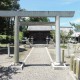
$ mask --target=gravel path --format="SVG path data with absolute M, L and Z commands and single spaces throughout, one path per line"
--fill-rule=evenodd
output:
M 68 70 L 54 70 L 50 64 L 51 63 L 49 57 L 45 48 L 34 48 L 31 53 L 27 60 L 26 59 L 26 63 L 24 64 L 26 64 L 23 70 L 21 72 L 21 70 L 17 72 L 19 73 L 17 73 L 13 75 L 12 74 L 12 79 L 10 80 L 74 80 L 72 79 L 71 78 L 69 74 Z

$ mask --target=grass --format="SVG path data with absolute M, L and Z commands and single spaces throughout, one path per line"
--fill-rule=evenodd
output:
M 6 44 L 0 44 L 0 47 L 6 47 L 8 45 Z

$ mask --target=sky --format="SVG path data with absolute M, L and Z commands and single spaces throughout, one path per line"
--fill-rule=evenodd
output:
M 22 9 L 25 9 L 29 11 L 75 11 L 74 17 L 70 18 L 61 18 L 60 21 L 60 26 L 64 26 L 65 28 L 65 26 L 70 27 L 70 25 L 71 27 L 70 22 L 78 24 L 80 23 L 80 0 L 20 0 L 19 2 Z M 54 18 L 50 18 L 51 21 L 54 21 Z

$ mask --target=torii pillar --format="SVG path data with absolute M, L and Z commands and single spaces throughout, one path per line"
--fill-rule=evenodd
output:
M 14 31 L 14 63 L 17 64 L 19 63 L 19 23 L 18 19 L 19 21 L 18 16 L 15 16 L 15 20 Z
M 60 43 L 60 17 L 58 16 L 55 17 L 56 21 L 55 19 L 56 32 L 56 61 L 55 65 L 60 65 L 61 63 L 61 56 Z

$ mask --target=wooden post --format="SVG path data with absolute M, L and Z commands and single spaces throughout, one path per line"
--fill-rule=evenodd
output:
M 80 59 L 77 59 L 76 68 L 76 76 L 78 80 L 80 80 Z
M 8 42 L 7 46 L 8 48 L 8 57 L 10 57 L 10 44 Z
M 76 62 L 77 60 L 76 57 L 73 61 L 73 71 L 75 75 L 76 73 Z
M 68 42 L 67 46 L 68 52 L 67 57 L 70 58 L 70 52 L 69 47 L 70 49 L 69 44 Z
M 70 59 L 70 70 L 73 71 L 73 66 L 74 54 L 71 54 Z
M 62 50 L 62 58 L 61 56 L 62 60 L 62 63 L 64 63 L 64 50 Z

